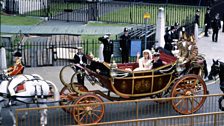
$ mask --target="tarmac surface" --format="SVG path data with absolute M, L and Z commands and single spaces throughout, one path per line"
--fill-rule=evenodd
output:
M 78 35 L 83 34 L 94 35 L 99 34 L 99 35 L 107 33 L 116 34 L 118 34 L 122 32 L 125 26 L 90 26 L 86 24 L 78 22 L 74 22 L 58 21 L 52 20 L 50 21 L 44 21 L 41 23 L 37 25 L 26 26 L 8 25 L 1 24 L 1 28 L 0 31 L 4 33 L 20 33 L 20 32 L 24 34 L 74 34 Z

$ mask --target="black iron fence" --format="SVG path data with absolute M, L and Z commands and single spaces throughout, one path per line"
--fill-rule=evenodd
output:
M 91 21 L 99 21 L 115 23 L 126 23 L 139 24 L 143 24 L 144 22 L 143 16 L 145 12 L 149 12 L 151 16 L 148 23 L 151 24 L 156 24 L 156 21 L 158 12 L 158 8 L 163 7 L 165 12 L 166 21 L 166 25 L 172 25 L 176 22 L 182 24 L 184 19 L 191 17 L 194 17 L 196 10 L 200 8 L 200 24 L 203 25 L 204 15 L 207 7 L 202 6 L 198 6 L 198 4 L 192 5 L 191 6 L 185 5 L 166 4 L 164 3 L 159 4 L 138 2 L 120 2 L 116 1 L 104 2 L 92 2 L 68 0 L 21 0 L 18 1 L 14 0 L 6 0 L 6 11 L 9 13 L 18 14 L 26 16 L 33 16 L 48 17 L 48 19 L 53 20 L 76 21 L 84 22 Z
M 99 57 L 99 48 L 101 43 L 97 40 L 91 39 L 93 40 L 81 40 L 80 41 L 79 36 L 67 35 L 51 35 L 53 36 L 49 36 L 27 37 L 23 36 L 23 38 L 20 42 L 16 43 L 14 41 L 10 42 L 10 44 L 6 43 L 2 43 L 1 42 L 0 47 L 5 47 L 6 51 L 7 61 L 7 65 L 9 66 L 13 64 L 13 54 L 17 51 L 23 52 L 22 53 L 22 57 L 23 63 L 26 67 L 47 66 L 63 66 L 68 64 L 71 63 L 77 50 L 74 48 L 79 46 L 83 47 L 84 53 L 88 54 L 92 53 L 95 57 Z M 121 59 L 120 54 L 117 54 L 114 58 L 117 62 L 121 62 Z M 135 57 L 130 57 L 130 61 L 133 62 L 135 61 Z M 115 44 L 116 42 L 117 44 L 118 40 L 113 40 Z M 121 52 L 117 52 L 115 53 L 120 53 Z
M 191 5 L 206 6 L 211 6 L 213 4 L 214 0 L 113 0 L 116 1 L 123 1 L 134 2 L 138 2 L 153 3 L 159 3 L 174 4 L 187 5 Z

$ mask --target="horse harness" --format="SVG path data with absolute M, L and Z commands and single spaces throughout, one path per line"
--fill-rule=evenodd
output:
M 49 97 L 51 97 L 54 95 L 45 95 L 43 94 L 43 90 L 42 85 L 35 84 L 34 86 L 35 88 L 35 95 L 33 96 L 21 96 L 15 95 L 17 96 L 11 96 L 10 94 L 0 93 L 0 97 L 1 96 L 11 99 L 16 100 L 23 103 L 30 104 L 22 101 L 15 98 L 33 98 L 35 104 L 39 103 L 38 100 L 38 98 L 45 99 Z M 19 86 L 24 84 L 26 82 L 33 81 L 37 81 L 42 80 L 36 76 L 30 75 L 34 78 L 30 79 L 28 77 L 24 76 L 27 80 L 23 80 L 23 81 L 17 84 L 17 85 L 14 89 L 17 94 L 18 92 L 16 90 L 15 88 L 18 88 Z M 41 95 L 38 95 L 37 92 L 37 86 L 40 86 L 41 91 Z M 13 79 L 10 79 L 8 83 L 8 85 L 9 87 L 9 85 Z M 47 83 L 46 80 L 45 82 Z M 44 81 L 43 79 L 42 81 Z M 8 86 L 7 88 L 8 90 Z M 33 103 L 29 103 L 31 104 Z

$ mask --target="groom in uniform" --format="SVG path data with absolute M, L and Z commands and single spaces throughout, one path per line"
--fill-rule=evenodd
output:
M 130 35 L 129 36 L 127 28 L 124 28 L 124 33 L 120 38 L 120 49 L 122 56 L 122 63 L 128 63 L 129 61 L 130 49 L 131 47 L 130 46 L 131 42 Z
M 87 63 L 87 59 L 85 54 L 83 53 L 82 48 L 83 47 L 77 47 L 78 51 L 74 56 L 74 63 L 77 64 L 83 65 Z M 82 73 L 78 73 L 77 76 L 78 83 L 84 85 L 84 75 Z M 80 68 L 76 67 L 77 71 L 81 69 Z

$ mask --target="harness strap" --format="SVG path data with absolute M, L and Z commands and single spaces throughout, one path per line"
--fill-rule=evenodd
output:
M 42 95 L 44 96 L 40 95 L 28 96 L 20 96 L 16 95 L 14 96 L 10 96 L 10 94 L 2 93 L 0 93 L 0 96 L 7 98 L 34 98 L 35 97 L 40 98 L 44 97 L 42 98 L 48 98 L 54 96 L 52 95 Z
M 29 78 L 23 74 L 22 74 L 28 81 L 29 79 Z
M 26 104 L 44 104 L 55 103 L 62 102 L 66 102 L 66 100 L 65 99 L 61 99 L 63 100 L 54 101 L 40 102 L 36 101 L 38 102 L 36 103 L 25 102 L 20 100 L 16 100 L 16 101 Z
M 34 103 L 37 103 L 37 98 L 38 100 L 37 93 L 37 88 L 35 84 L 35 94 L 34 99 Z
M 41 97 L 43 100 L 43 90 L 42 85 L 40 85 L 41 89 Z

